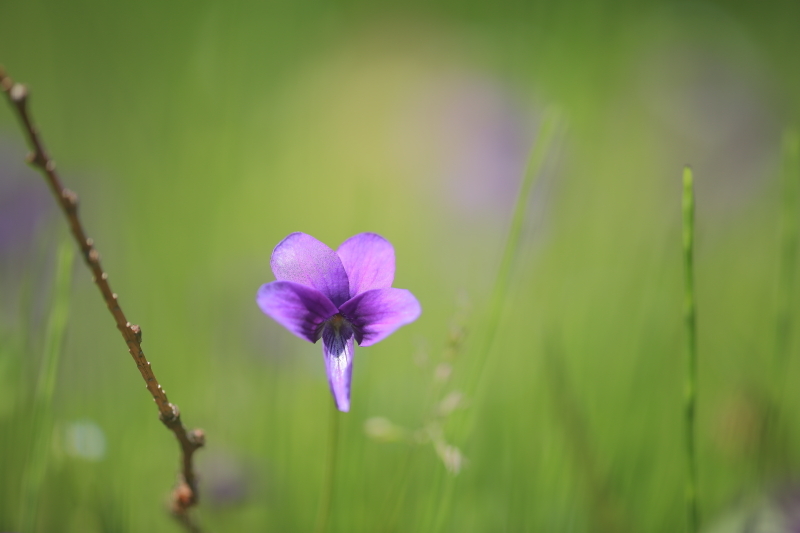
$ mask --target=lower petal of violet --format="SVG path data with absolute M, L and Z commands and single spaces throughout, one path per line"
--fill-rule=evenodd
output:
M 350 403 L 350 391 L 354 350 L 354 333 L 352 327 L 342 316 L 337 314 L 326 322 L 322 330 L 323 351 L 330 388 L 338 410 L 345 412 L 349 411 Z

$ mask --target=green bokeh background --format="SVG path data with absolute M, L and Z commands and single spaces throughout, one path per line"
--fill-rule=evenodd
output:
M 334 247 L 356 232 L 376 231 L 394 243 L 397 259 L 395 286 L 412 290 L 423 306 L 422 318 L 377 345 L 356 352 L 352 412 L 341 416 L 330 531 L 675 532 L 684 528 L 683 368 L 680 178 L 683 164 L 692 164 L 697 182 L 698 420 L 699 503 L 706 531 L 740 531 L 739 516 L 763 514 L 770 497 L 793 483 L 800 466 L 797 317 L 790 256 L 781 256 L 781 228 L 796 228 L 799 218 L 781 179 L 783 133 L 797 124 L 800 107 L 800 6 L 795 2 L 263 2 L 0 1 L 0 61 L 14 78 L 31 86 L 34 117 L 67 185 L 80 194 L 82 217 L 129 319 L 143 328 L 145 350 L 161 383 L 189 426 L 204 428 L 209 444 L 197 454 L 202 500 L 194 515 L 207 531 L 312 531 L 329 459 L 330 398 L 319 347 L 302 342 L 265 317 L 253 303 L 256 289 L 271 279 L 270 251 L 288 232 L 304 231 Z M 53 392 L 35 531 L 178 531 L 164 505 L 177 469 L 177 453 L 84 266 L 75 264 L 66 333 Z M 55 249 L 69 237 L 55 205 L 49 205 L 36 232 L 0 250 L 0 530 L 19 531 L 25 473 L 32 466 L 36 385 L 53 291 Z M 486 352 L 487 312 L 525 159 L 546 109 L 560 110 L 561 126 L 528 205 L 496 340 Z M 20 165 L 26 150 L 10 107 L 0 107 L 0 192 L 10 204 L 14 187 L 27 180 L 46 188 L 38 174 Z M 82 457 L 70 440 L 76 422 L 90 423 L 105 435 L 103 457 Z M 365 432 L 365 423 L 376 416 L 407 429 L 410 441 L 381 442 Z M 459 474 L 449 473 L 429 436 L 441 430 L 441 439 L 467 459 Z M 452 413 L 438 416 L 439 402 L 460 392 L 462 401 Z M 780 340 L 777 325 L 782 304 L 790 311 L 788 334 Z

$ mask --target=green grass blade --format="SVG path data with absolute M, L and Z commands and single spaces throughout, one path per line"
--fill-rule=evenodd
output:
M 790 325 L 792 321 L 792 299 L 798 242 L 798 197 L 800 181 L 800 168 L 798 168 L 798 152 L 800 152 L 800 143 L 797 132 L 793 130 L 787 130 L 783 137 L 782 189 L 781 193 L 782 201 L 780 259 L 779 264 L 778 292 L 774 368 L 775 375 L 780 378 L 787 359 L 791 336 Z
M 684 297 L 684 321 L 686 345 L 686 365 L 684 406 L 686 473 L 686 510 L 687 532 L 694 533 L 698 530 L 699 522 L 697 499 L 697 484 L 695 440 L 696 387 L 697 373 L 696 312 L 694 289 L 693 254 L 694 242 L 694 191 L 692 168 L 685 166 L 683 173 L 683 196 L 682 200 L 683 218 L 683 248 L 685 292 Z
M 511 221 L 501 259 L 488 305 L 483 340 L 477 353 L 475 363 L 468 376 L 465 391 L 474 398 L 479 397 L 482 385 L 486 383 L 486 364 L 496 339 L 511 280 L 511 271 L 519 249 L 522 230 L 527 213 L 531 193 L 558 136 L 561 131 L 562 120 L 559 108 L 552 106 L 545 110 L 539 131 L 534 143 L 516 198 Z M 440 469 L 435 473 L 432 493 L 439 498 L 431 500 L 424 522 L 426 528 L 436 531 L 442 530 L 452 508 L 454 493 L 454 479 Z M 457 431 L 463 439 L 469 434 L 475 421 L 474 410 L 462 423 Z
M 512 218 L 494 285 L 489 302 L 484 341 L 478 355 L 478 362 L 473 372 L 471 385 L 467 390 L 475 395 L 485 372 L 485 365 L 496 338 L 510 283 L 512 267 L 519 248 L 522 229 L 527 213 L 527 207 L 530 203 L 530 195 L 553 145 L 561 125 L 561 114 L 558 108 L 552 107 L 545 110 L 541 126 L 533 147 L 515 202 Z
M 39 503 L 46 471 L 53 427 L 52 403 L 59 361 L 63 345 L 69 311 L 69 300 L 74 254 L 72 242 L 66 241 L 59 246 L 57 258 L 53 298 L 46 326 L 44 348 L 34 399 L 32 419 L 32 436 L 31 447 L 22 482 L 22 500 L 20 514 L 21 531 L 32 532 L 36 530 Z
M 800 140 L 796 131 L 788 128 L 784 133 L 782 143 L 780 240 L 779 247 L 774 344 L 771 362 L 769 360 L 768 377 L 771 400 L 768 404 L 764 423 L 765 447 L 762 451 L 760 464 L 762 480 L 768 480 L 770 476 L 768 470 L 773 467 L 772 459 L 784 455 L 783 449 L 786 436 L 781 434 L 784 425 L 782 406 L 786 403 L 787 380 L 792 374 L 786 371 L 790 361 L 794 304 L 795 271 L 797 267 L 798 229 L 800 218 L 798 211 L 798 195 L 800 195 L 800 163 L 798 155 L 800 151 Z

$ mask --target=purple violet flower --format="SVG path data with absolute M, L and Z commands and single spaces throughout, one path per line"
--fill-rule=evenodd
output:
M 346 240 L 336 251 L 309 235 L 297 232 L 289 235 L 276 246 L 271 256 L 271 267 L 277 280 L 260 286 L 256 299 L 261 310 L 298 337 L 315 343 L 321 338 L 323 342 L 323 353 L 330 387 L 337 409 L 347 412 L 350 406 L 350 388 L 355 340 L 361 346 L 369 346 L 385 338 L 401 326 L 413 322 L 421 313 L 420 303 L 409 291 L 391 287 L 395 269 L 394 248 L 385 238 L 373 233 L 360 233 Z

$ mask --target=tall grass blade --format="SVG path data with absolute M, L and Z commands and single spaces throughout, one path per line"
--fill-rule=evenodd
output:
M 530 203 L 530 195 L 547 159 L 561 126 L 561 113 L 557 107 L 550 107 L 545 110 L 540 129 L 535 141 L 515 202 L 512 218 L 494 285 L 489 302 L 484 341 L 478 355 L 478 361 L 473 373 L 471 386 L 468 391 L 475 393 L 481 382 L 485 367 L 496 338 L 504 306 L 509 289 L 512 268 L 519 248 L 522 229 L 527 213 L 527 208 Z
M 767 407 L 763 431 L 764 441 L 759 464 L 762 480 L 768 480 L 771 468 L 787 460 L 786 451 L 787 436 L 782 431 L 786 427 L 782 418 L 782 407 L 786 401 L 787 377 L 792 375 L 787 370 L 787 366 L 790 362 L 792 335 L 791 327 L 794 320 L 794 301 L 795 271 L 797 267 L 798 233 L 800 218 L 798 197 L 800 193 L 800 163 L 798 156 L 800 140 L 796 131 L 788 128 L 784 132 L 782 143 L 780 241 L 779 248 L 774 343 L 772 357 L 769 364 L 767 377 L 771 394 Z
M 511 221 L 489 303 L 483 341 L 477 354 L 477 359 L 467 379 L 466 388 L 467 394 L 477 397 L 483 384 L 487 382 L 485 375 L 486 364 L 496 339 L 511 280 L 511 271 L 519 249 L 523 225 L 527 215 L 527 208 L 530 203 L 530 195 L 561 130 L 562 122 L 560 108 L 551 105 L 544 112 L 540 128 L 534 143 L 516 198 Z M 431 501 L 428 515 L 432 514 L 433 526 L 427 516 L 425 522 L 427 528 L 433 527 L 432 531 L 440 531 L 444 526 L 446 518 L 449 517 L 454 493 L 454 481 L 451 476 L 441 479 L 445 474 L 439 471 L 434 475 L 433 494 L 441 494 L 439 501 Z M 476 417 L 474 412 L 467 419 L 465 425 L 459 428 L 465 434 L 469 434 Z
M 20 530 L 33 533 L 36 529 L 40 498 L 44 485 L 53 428 L 53 416 L 52 403 L 58 367 L 69 314 L 69 301 L 74 255 L 72 243 L 66 240 L 59 247 L 57 257 L 53 297 L 46 325 L 43 354 L 33 401 L 31 446 L 24 472 L 22 483 L 22 497 L 20 515 Z
M 797 266 L 798 232 L 799 217 L 798 208 L 798 194 L 800 194 L 800 165 L 798 165 L 798 152 L 800 152 L 800 140 L 796 131 L 787 129 L 783 134 L 782 150 L 783 154 L 781 195 L 782 199 L 781 234 L 778 286 L 774 367 L 775 376 L 780 378 L 782 369 L 786 365 L 791 339 L 790 323 L 792 323 L 792 311 L 794 279 Z

